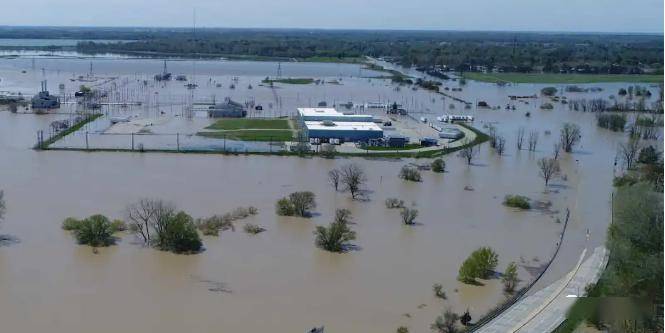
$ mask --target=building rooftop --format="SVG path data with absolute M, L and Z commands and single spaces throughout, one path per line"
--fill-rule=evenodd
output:
M 336 130 L 365 131 L 382 131 L 382 128 L 374 123 L 370 122 L 333 122 L 311 121 L 305 121 L 305 125 L 308 130 Z
M 321 120 L 328 119 L 336 121 L 370 121 L 373 117 L 367 114 L 347 114 L 340 112 L 333 108 L 317 107 L 319 108 L 298 108 L 298 114 L 307 121 Z

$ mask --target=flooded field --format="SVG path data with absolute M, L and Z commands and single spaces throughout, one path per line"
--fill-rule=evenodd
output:
M 326 101 L 330 104 L 398 101 L 418 114 L 435 115 L 445 112 L 455 103 L 457 112 L 476 116 L 474 126 L 482 130 L 490 123 L 507 139 L 505 156 L 498 156 L 484 143 L 472 165 L 453 155 L 445 156 L 448 172 L 440 175 L 424 170 L 422 183 L 405 182 L 396 176 L 406 162 L 429 163 L 429 160 L 341 158 L 334 159 L 282 157 L 144 153 L 97 153 L 31 150 L 37 130 L 47 128 L 52 121 L 68 117 L 75 106 L 65 105 L 63 114 L 40 115 L 0 112 L 0 188 L 5 191 L 8 211 L 0 232 L 17 238 L 19 242 L 0 247 L 0 321 L 11 332 L 134 331 L 197 332 L 299 332 L 320 324 L 332 332 L 392 332 L 402 324 L 414 332 L 430 332 L 429 326 L 445 307 L 460 313 L 468 308 L 474 320 L 505 298 L 499 279 L 485 281 L 483 286 L 464 285 L 456 280 L 458 268 L 467 255 L 479 246 L 492 246 L 499 255 L 499 272 L 511 261 L 518 262 L 522 284 L 527 283 L 555 251 L 566 209 L 572 214 L 559 254 L 536 288 L 557 280 L 572 268 L 583 249 L 603 245 L 610 216 L 611 179 L 620 166 L 615 166 L 617 145 L 626 140 L 626 134 L 597 128 L 595 114 L 567 110 L 567 106 L 555 102 L 554 110 L 539 110 L 543 97 L 516 104 L 516 110 L 504 110 L 510 95 L 536 95 L 544 85 L 514 85 L 505 87 L 469 81 L 457 97 L 502 106 L 500 110 L 473 108 L 464 111 L 463 105 L 425 90 L 396 89 L 389 81 L 364 77 L 380 75 L 353 65 L 299 63 L 280 64 L 284 76 L 336 79 L 342 84 L 306 85 L 280 85 L 277 95 L 258 84 L 266 76 L 275 74 L 277 63 L 219 62 L 196 62 L 197 97 L 229 97 L 274 106 L 264 111 L 270 115 L 290 114 L 295 108 Z M 89 247 L 76 245 L 72 236 L 59 227 L 67 216 L 83 217 L 96 213 L 122 219 L 125 206 L 143 197 L 165 198 L 196 217 L 226 213 L 239 206 L 255 205 L 260 213 L 246 221 L 264 226 L 268 231 L 257 235 L 226 231 L 218 237 L 203 236 L 205 252 L 195 255 L 176 255 L 139 246 L 131 235 L 125 235 L 119 244 L 93 253 Z M 54 88 L 65 82 L 65 93 L 73 91 L 81 82 L 68 80 L 89 72 L 89 60 L 39 59 L 32 70 L 31 59 L 0 59 L 0 91 L 13 90 L 32 95 L 45 77 Z M 330 223 L 336 208 L 347 208 L 353 212 L 358 250 L 342 254 L 331 254 L 314 247 L 314 226 Z M 561 154 L 560 163 L 567 180 L 555 179 L 547 192 L 536 165 L 537 158 L 550 156 L 560 128 L 567 121 L 582 126 L 582 141 L 572 154 Z M 352 201 L 348 193 L 335 192 L 326 180 L 328 170 L 352 162 L 361 165 L 368 174 L 369 201 Z M 160 60 L 94 60 L 94 75 L 134 80 L 150 77 L 162 69 Z M 151 104 L 130 110 L 157 118 L 182 112 L 162 105 L 168 101 L 184 101 L 190 93 L 175 81 L 148 89 Z M 309 190 L 317 195 L 316 215 L 308 219 L 278 217 L 274 211 L 275 200 L 296 190 Z M 515 211 L 501 205 L 505 194 L 518 194 L 553 203 L 548 210 Z M 398 211 L 385 209 L 384 200 L 392 196 L 417 205 L 419 226 L 402 226 Z M 521 127 L 540 133 L 536 152 L 515 150 L 516 131 Z M 574 93 L 587 99 L 599 94 L 614 94 L 623 84 L 594 84 L 604 89 L 599 93 Z M 193 73 L 192 62 L 168 62 L 173 73 Z M 449 299 L 443 301 L 433 296 L 432 285 L 440 282 Z M 227 89 L 234 77 L 239 77 L 235 89 Z M 109 107 L 105 112 L 129 112 Z M 660 139 L 649 143 L 662 147 Z

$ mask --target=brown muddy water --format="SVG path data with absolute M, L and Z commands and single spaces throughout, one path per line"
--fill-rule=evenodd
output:
M 402 324 L 414 332 L 430 332 L 429 325 L 445 307 L 461 312 L 468 308 L 475 319 L 505 298 L 498 280 L 486 281 L 484 286 L 467 286 L 456 281 L 457 269 L 466 256 L 479 246 L 491 246 L 499 253 L 499 272 L 512 260 L 520 264 L 520 278 L 525 282 L 532 278 L 532 268 L 542 265 L 552 255 L 563 225 L 556 222 L 569 207 L 571 218 L 560 253 L 537 288 L 559 278 L 573 267 L 584 247 L 602 245 L 609 220 L 610 195 L 617 144 L 626 136 L 597 128 L 593 114 L 573 112 L 558 104 L 554 111 L 533 110 L 530 119 L 521 111 L 474 110 L 477 128 L 492 122 L 507 139 L 507 154 L 500 158 L 484 144 L 472 167 L 453 155 L 444 157 L 449 171 L 442 175 L 424 171 L 422 183 L 408 183 L 396 178 L 401 166 L 409 162 L 426 163 L 430 160 L 338 159 L 146 153 L 95 153 L 30 150 L 37 130 L 66 115 L 43 115 L 0 113 L 0 188 L 5 190 L 8 210 L 0 232 L 17 238 L 20 242 L 0 247 L 0 321 L 7 332 L 184 332 L 301 332 L 315 325 L 324 325 L 329 332 L 392 332 Z M 176 255 L 139 246 L 131 235 L 124 235 L 118 245 L 93 253 L 89 247 L 76 245 L 71 235 L 59 228 L 64 217 L 100 214 L 122 219 L 124 207 L 144 196 L 170 200 L 197 218 L 227 212 L 238 206 L 256 205 L 260 214 L 243 221 L 263 225 L 268 231 L 255 236 L 228 231 L 217 237 L 202 237 L 206 250 L 199 255 Z M 329 224 L 336 208 L 348 208 L 353 212 L 358 250 L 336 255 L 315 248 L 312 233 L 316 225 Z M 561 161 L 566 180 L 557 179 L 547 193 L 536 169 L 536 159 L 550 155 L 561 124 L 568 121 L 581 125 L 583 132 L 582 143 L 573 154 L 562 154 Z M 368 172 L 369 202 L 352 201 L 347 193 L 336 193 L 326 181 L 327 170 L 353 161 Z M 317 195 L 316 215 L 309 219 L 277 217 L 273 210 L 276 199 L 296 190 L 311 190 Z M 523 194 L 535 200 L 551 200 L 553 212 L 512 210 L 501 205 L 505 194 Z M 384 199 L 395 196 L 418 206 L 420 226 L 401 226 L 398 211 L 385 209 Z M 505 88 L 472 82 L 467 89 L 503 102 L 508 94 L 539 91 L 539 85 L 522 85 Z M 515 133 L 520 125 L 540 133 L 539 147 L 535 153 L 515 150 Z M 432 284 L 440 282 L 449 298 L 443 302 L 433 296 Z M 418 90 L 411 94 L 425 103 L 432 95 Z M 367 87 L 367 100 L 377 92 Z

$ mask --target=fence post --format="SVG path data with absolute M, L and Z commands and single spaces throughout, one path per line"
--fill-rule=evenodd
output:
M 86 131 L 85 134 L 86 150 L 89 150 L 88 133 L 88 131 Z
M 179 133 L 176 133 L 177 149 L 178 153 L 180 151 L 179 144 Z
M 133 152 L 134 148 L 134 132 L 132 132 L 130 133 L 131 137 L 131 149 Z
M 223 138 L 223 152 L 226 153 L 226 136 L 224 133 Z

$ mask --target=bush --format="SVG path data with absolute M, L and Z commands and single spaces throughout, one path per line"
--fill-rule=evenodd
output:
M 530 209 L 531 207 L 529 202 L 529 198 L 524 196 L 518 195 L 506 195 L 505 199 L 504 200 L 504 205 L 511 207 L 523 209 Z
M 461 282 L 473 284 L 477 283 L 475 279 L 480 278 L 485 279 L 489 277 L 498 263 L 498 256 L 490 247 L 481 247 L 473 252 L 463 263 L 458 274 L 458 278 Z
M 444 160 L 440 158 L 437 158 L 439 159 L 435 159 L 431 164 L 431 167 L 432 171 L 439 173 L 445 172 L 445 169 L 446 165 Z
M 386 198 L 385 204 L 388 209 L 392 209 L 403 208 L 404 206 L 404 201 L 396 198 L 388 198 L 387 200 Z
M 348 246 L 348 242 L 355 239 L 355 232 L 350 229 L 348 221 L 350 217 L 347 210 L 346 212 L 342 214 L 336 213 L 336 218 L 334 222 L 330 223 L 328 227 L 321 226 L 317 226 L 314 233 L 316 237 L 315 244 L 321 249 L 332 252 L 344 252 Z M 338 217 L 345 217 L 341 219 Z
M 202 243 L 197 231 L 192 217 L 181 211 L 176 214 L 171 216 L 165 217 L 166 219 L 163 224 L 163 231 L 159 233 L 156 242 L 156 247 L 161 250 L 174 252 L 175 253 L 196 253 L 201 251 L 202 247 Z
M 243 228 L 243 230 L 247 233 L 254 235 L 262 232 L 266 229 L 262 227 L 257 225 L 247 223 Z
M 108 246 L 115 243 L 115 239 L 112 235 L 114 231 L 110 221 L 107 217 L 97 214 L 80 221 L 78 224 L 74 223 L 75 229 L 71 229 L 76 237 L 78 243 L 84 245 L 89 245 L 95 247 Z
M 420 172 L 416 169 L 412 167 L 408 166 L 403 166 L 400 171 L 399 176 L 401 178 L 405 180 L 417 182 L 421 182 L 421 176 Z

